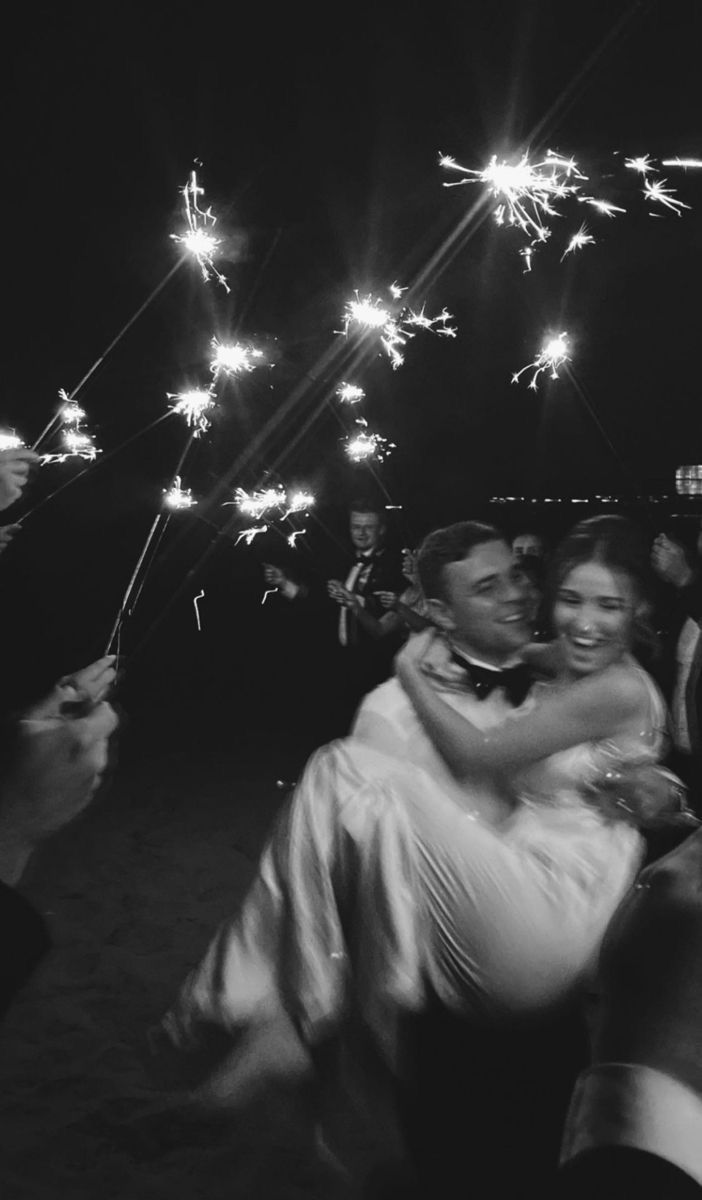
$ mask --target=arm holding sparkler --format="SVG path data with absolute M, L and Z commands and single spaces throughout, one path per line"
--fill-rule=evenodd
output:
M 31 468 L 39 464 L 41 458 L 31 450 L 25 447 L 19 447 L 0 450 L 0 510 L 4 510 L 19 500 L 28 481 Z
M 87 807 L 99 784 L 107 764 L 109 740 L 117 724 L 117 715 L 104 698 L 115 679 L 114 657 L 109 657 L 59 681 L 49 696 L 22 715 L 11 731 L 11 746 L 4 746 L 5 763 L 0 780 L 0 880 L 12 887 L 18 882 L 32 853 L 40 843 L 72 820 Z
M 308 589 L 306 585 L 292 580 L 281 567 L 265 563 L 264 568 L 264 578 L 268 589 L 276 589 L 286 599 L 290 601 L 298 599 L 304 599 L 308 594 Z
M 366 609 L 364 597 L 351 591 L 338 580 L 328 580 L 327 591 L 330 598 L 353 613 L 361 627 L 374 639 L 379 640 L 397 631 L 397 622 L 394 612 L 388 611 L 378 618 Z

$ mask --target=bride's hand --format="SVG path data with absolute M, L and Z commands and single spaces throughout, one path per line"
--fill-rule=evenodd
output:
M 431 627 L 418 633 L 412 634 L 395 657 L 395 667 L 397 675 L 401 682 L 420 671 L 422 663 L 438 635 L 436 630 Z

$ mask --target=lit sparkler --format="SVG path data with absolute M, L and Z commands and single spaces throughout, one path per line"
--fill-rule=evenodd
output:
M 208 411 L 214 407 L 215 401 L 213 394 L 209 389 L 192 389 L 187 391 L 175 394 L 167 394 L 168 399 L 176 401 L 176 403 L 170 406 L 171 410 L 185 417 L 188 425 L 195 430 L 196 438 L 210 427 L 210 421 L 207 415 Z
M 345 451 L 349 459 L 355 463 L 369 461 L 373 459 L 381 462 L 396 448 L 394 443 L 389 443 L 385 437 L 367 430 L 367 422 L 362 419 L 357 419 L 356 424 L 362 427 L 360 432 L 348 436 L 345 443 Z
M 652 161 L 647 154 L 642 156 L 626 158 L 623 165 L 627 168 L 645 176 L 648 172 L 656 169 L 653 164 L 653 159 Z
M 24 441 L 15 434 L 2 431 L 0 434 L 0 451 L 4 451 L 14 449 L 23 448 L 25 445 Z
M 560 260 L 562 262 L 567 255 L 577 249 L 579 249 L 588 244 L 594 244 L 595 238 L 587 231 L 587 227 L 584 222 L 580 228 L 571 238 Z
M 659 202 L 680 217 L 680 208 L 690 209 L 691 206 L 675 198 L 672 189 L 665 187 L 667 180 L 656 180 L 651 182 L 646 179 L 643 191 L 645 197 L 655 202 Z
M 540 374 L 550 369 L 552 379 L 558 379 L 558 367 L 571 360 L 567 338 L 567 334 L 563 332 L 557 336 L 548 338 L 534 361 L 512 375 L 512 382 L 516 384 L 523 373 L 533 368 L 534 373 L 528 387 L 533 390 L 537 390 L 537 381 Z
M 257 535 L 265 533 L 268 529 L 268 525 L 264 524 L 264 525 L 241 531 L 237 537 L 234 545 L 238 545 L 241 540 L 246 540 L 247 545 L 251 545 L 253 540 Z
M 543 216 L 560 216 L 554 204 L 579 192 L 580 182 L 588 178 L 579 171 L 574 158 L 567 159 L 549 150 L 545 157 L 537 163 L 531 163 L 526 153 L 517 163 L 499 162 L 495 154 L 485 168 L 476 170 L 463 167 L 450 156 L 440 155 L 439 162 L 442 167 L 463 173 L 469 178 L 443 184 L 448 187 L 481 182 L 499 202 L 493 213 L 496 223 L 514 225 L 540 240 L 545 240 L 549 232 Z
M 254 519 L 260 518 L 266 514 L 277 508 L 282 508 L 286 502 L 286 492 L 280 487 L 265 489 L 261 491 L 250 493 L 241 488 L 236 488 L 234 501 L 225 502 L 225 506 L 234 503 L 243 514 Z
M 226 278 L 214 265 L 213 257 L 221 244 L 221 239 L 215 237 L 211 231 L 216 223 L 216 219 L 209 208 L 203 211 L 199 204 L 199 197 L 204 196 L 204 189 L 198 185 L 196 172 L 193 170 L 187 183 L 182 190 L 185 207 L 185 214 L 188 227 L 187 233 L 181 235 L 171 234 L 171 238 L 182 246 L 195 257 L 201 269 L 203 279 L 207 282 L 212 274 L 226 291 L 230 291 Z
M 352 328 L 365 334 L 374 331 L 380 333 L 380 341 L 391 361 L 394 370 L 400 367 L 405 360 L 401 349 L 415 334 L 412 327 L 427 329 L 451 338 L 456 336 L 456 329 L 446 323 L 453 318 L 445 309 L 436 317 L 427 317 L 424 308 L 419 312 L 404 308 L 394 312 L 371 294 L 361 297 L 355 292 L 356 299 L 346 302 L 343 318 L 343 332 L 347 337 Z M 394 300 L 398 298 L 404 290 L 393 284 L 390 290 Z
M 238 342 L 229 344 L 221 343 L 215 336 L 211 342 L 214 357 L 211 362 L 210 369 L 215 376 L 221 371 L 228 376 L 237 375 L 252 371 L 258 366 L 262 365 L 261 360 L 265 359 L 262 351 L 250 345 Z
M 78 426 L 86 419 L 86 413 L 76 402 L 69 399 L 65 391 L 61 390 L 59 394 L 64 399 L 64 403 L 59 413 L 60 420 L 65 425 L 71 425 Z
M 354 404 L 360 402 L 365 396 L 365 391 L 358 385 L 343 382 L 336 391 L 336 394 L 341 401 L 345 403 Z
M 293 549 L 295 549 L 297 537 L 298 538 L 305 535 L 307 531 L 303 529 L 291 532 L 286 539 L 289 546 Z
M 278 587 L 273 587 L 275 588 L 267 589 L 264 593 L 261 601 L 261 605 L 265 604 L 267 597 L 272 594 L 276 594 L 279 590 Z
M 283 519 L 295 513 L 304 512 L 308 511 L 315 503 L 315 497 L 312 493 L 301 490 L 296 492 L 291 493 L 287 501 L 288 506 L 286 511 L 283 515 Z
M 181 478 L 178 474 L 174 479 L 170 489 L 164 489 L 164 502 L 166 506 L 174 510 L 179 510 L 191 508 L 198 502 L 193 498 L 191 488 L 183 489 L 181 485 Z
M 42 455 L 42 463 L 46 464 L 55 462 L 62 463 L 70 458 L 75 457 L 90 461 L 94 461 L 100 452 L 94 442 L 92 435 L 84 430 L 65 428 L 62 432 L 64 450 Z

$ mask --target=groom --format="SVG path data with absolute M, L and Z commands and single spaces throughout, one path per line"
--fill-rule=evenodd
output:
M 513 709 L 527 701 L 531 674 L 521 657 L 532 636 L 529 612 L 532 601 L 528 583 L 504 536 L 494 526 L 467 520 L 430 533 L 419 549 L 417 567 L 430 618 L 446 636 L 433 646 L 423 667 L 446 702 L 477 726 L 486 730 L 501 723 Z M 460 802 L 462 791 L 431 743 L 398 679 L 390 679 L 364 697 L 350 733 L 385 753 L 426 771 L 438 787 Z

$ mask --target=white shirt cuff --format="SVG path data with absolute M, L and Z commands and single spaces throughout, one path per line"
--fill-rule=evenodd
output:
M 579 1076 L 570 1105 L 561 1152 L 561 1165 L 587 1151 L 606 1146 L 621 1146 L 648 1152 L 668 1161 L 690 1176 L 702 1187 L 702 1098 L 694 1091 L 663 1072 L 638 1064 L 609 1063 L 593 1066 Z

